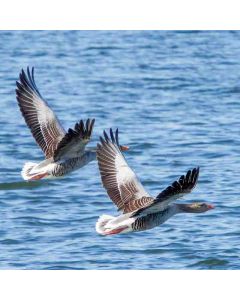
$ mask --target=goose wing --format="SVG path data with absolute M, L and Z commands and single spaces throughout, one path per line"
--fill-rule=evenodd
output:
M 142 213 L 145 214 L 153 213 L 157 212 L 162 211 L 167 208 L 168 204 L 179 198 L 180 198 L 189 193 L 193 190 L 197 183 L 199 175 L 199 167 L 188 171 L 185 175 L 180 176 L 178 180 L 173 182 L 172 185 L 169 186 L 160 193 L 159 194 L 149 206 L 141 209 L 136 213 L 138 214 Z
M 65 134 L 65 132 L 54 113 L 51 109 L 47 104 L 41 95 L 36 85 L 34 77 L 34 68 L 32 68 L 31 73 L 29 67 L 26 74 L 23 69 L 19 76 L 19 83 L 17 80 L 16 85 L 17 83 L 16 95 L 19 107 L 26 122 L 31 131 L 34 138 L 45 154 L 46 158 L 52 157 L 54 152 L 57 147 L 58 143 L 61 141 Z
M 66 158 L 69 158 L 79 156 L 84 153 L 84 150 L 86 145 L 90 140 L 95 120 L 95 119 L 89 120 L 91 119 L 88 119 L 85 125 L 82 120 L 78 123 L 75 124 L 74 130 L 70 128 L 63 138 L 58 144 L 53 156 L 55 161 Z
M 121 210 L 126 213 L 134 211 L 151 203 L 154 199 L 147 193 L 138 179 L 136 175 L 128 165 L 120 149 L 118 137 L 118 130 L 116 130 L 115 135 L 112 130 L 110 128 L 110 138 L 104 130 L 104 138 L 100 136 L 100 142 L 97 147 L 97 158 L 101 177 L 103 185 L 112 201 L 115 203 L 119 210 Z

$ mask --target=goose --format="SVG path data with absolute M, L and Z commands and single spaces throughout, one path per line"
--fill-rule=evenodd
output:
M 183 213 L 202 213 L 214 208 L 213 205 L 205 203 L 179 204 L 173 202 L 191 191 L 196 186 L 199 174 L 199 167 L 190 170 L 184 175 L 165 189 L 155 198 L 150 196 L 146 191 L 131 168 L 128 165 L 121 151 L 119 144 L 118 133 L 118 129 L 114 132 L 110 128 L 110 136 L 104 131 L 97 146 L 97 159 L 102 183 L 112 201 L 122 213 L 119 216 L 101 215 L 96 223 L 96 231 L 101 235 L 108 235 L 141 231 L 150 229 L 160 225 L 176 214 Z
M 61 125 L 58 119 L 47 103 L 41 95 L 36 85 L 34 77 L 34 68 L 30 69 L 28 66 L 26 73 L 23 69 L 19 76 L 19 81 L 16 81 L 17 88 L 16 91 L 16 98 L 21 111 L 27 125 L 30 129 L 35 140 L 44 153 L 45 159 L 39 163 L 27 162 L 24 165 L 22 169 L 21 174 L 24 180 L 54 179 L 65 175 L 86 165 L 90 162 L 96 159 L 96 146 L 88 149 L 85 148 L 91 138 L 94 125 L 95 119 L 89 119 L 85 122 L 81 120 L 75 124 L 74 129 L 70 129 L 66 132 Z M 122 151 L 128 150 L 128 146 L 121 146 Z

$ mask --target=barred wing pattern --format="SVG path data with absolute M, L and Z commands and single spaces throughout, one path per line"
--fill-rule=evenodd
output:
M 81 152 L 83 155 L 85 147 L 90 140 L 95 120 L 95 119 L 90 120 L 88 118 L 85 125 L 82 119 L 80 122 L 75 124 L 74 130 L 70 128 L 58 145 L 57 148 L 54 153 L 54 161 L 66 158 L 71 158 L 75 157 L 80 156 Z
M 18 104 L 25 120 L 32 133 L 32 134 L 36 141 L 43 151 L 46 158 L 51 158 L 59 142 L 61 141 L 65 134 L 65 132 L 54 113 L 47 104 L 42 97 L 36 85 L 34 77 L 34 67 L 31 71 L 27 67 L 27 75 L 23 69 L 19 76 L 19 82 L 16 82 L 17 87 L 16 92 Z
M 142 213 L 147 214 L 159 212 L 164 210 L 167 208 L 168 204 L 179 198 L 180 198 L 189 193 L 193 190 L 197 183 L 199 175 L 199 167 L 187 171 L 186 175 L 182 175 L 178 180 L 173 182 L 172 185 L 169 186 L 161 192 L 147 208 L 139 210 L 137 213 L 138 214 Z
M 97 158 L 102 181 L 103 185 L 107 191 L 109 196 L 119 209 L 125 213 L 134 211 L 144 206 L 153 201 L 153 199 L 145 190 L 133 171 L 128 165 L 120 149 L 118 137 L 118 130 L 116 130 L 115 135 L 112 130 L 110 128 L 110 138 L 104 130 L 104 138 L 100 137 L 101 143 L 98 144 L 97 149 Z

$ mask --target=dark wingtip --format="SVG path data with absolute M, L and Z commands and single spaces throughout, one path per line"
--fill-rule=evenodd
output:
M 88 128 L 90 121 L 89 117 L 86 122 L 86 128 Z
M 91 119 L 93 120 L 90 120 L 89 131 L 89 136 L 91 136 L 93 129 L 95 121 L 95 119 Z
M 105 130 L 104 129 L 103 134 L 106 142 L 110 141 L 109 140 L 109 138 Z
M 76 135 L 78 135 L 83 138 L 87 138 L 90 139 L 92 133 L 94 122 L 94 121 L 88 118 L 86 122 L 84 124 L 84 121 L 82 119 L 78 122 L 75 125 L 74 129 L 76 133 Z
M 114 132 L 112 128 L 109 129 L 109 135 L 104 129 L 103 133 L 103 137 L 100 137 L 100 140 L 103 145 L 107 144 L 111 144 L 117 146 L 121 151 L 121 145 L 120 147 L 119 143 L 118 132 L 119 134 L 118 127 Z
M 26 71 L 22 68 L 20 73 L 19 74 L 19 81 L 23 86 L 24 89 L 27 89 L 35 92 L 36 93 L 41 97 L 41 95 L 36 85 L 34 77 L 34 67 L 30 68 L 31 67 L 27 66 Z
M 195 182 L 197 182 L 199 175 L 200 169 L 199 165 L 196 169 Z
M 117 127 L 115 134 L 116 140 L 116 142 L 119 148 L 119 131 Z
M 102 145 L 104 145 L 106 142 L 101 136 L 99 138 Z
M 99 143 L 97 143 L 97 150 L 100 150 L 102 147 L 103 146 Z
M 29 65 L 27 68 L 27 72 L 29 79 L 32 77 L 31 74 Z
M 113 144 L 115 143 L 115 139 L 114 134 L 112 128 L 110 128 L 110 134 L 111 140 Z

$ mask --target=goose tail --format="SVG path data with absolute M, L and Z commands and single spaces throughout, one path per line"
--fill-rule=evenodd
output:
M 26 162 L 23 167 L 21 172 L 21 176 L 22 176 L 24 180 L 28 181 L 33 180 L 38 180 L 43 178 L 47 176 L 49 174 L 45 172 L 33 172 L 33 169 L 39 164 L 31 162 Z
M 104 215 L 100 216 L 96 224 L 96 231 L 101 235 L 110 235 L 127 232 L 131 231 L 131 227 L 129 226 L 131 223 L 130 224 L 118 222 L 117 221 L 118 218 L 108 215 Z
M 106 226 L 109 221 L 114 219 L 114 217 L 109 215 L 104 215 L 100 216 L 96 224 L 96 232 L 100 234 L 101 235 L 106 235 L 106 230 L 107 232 Z

